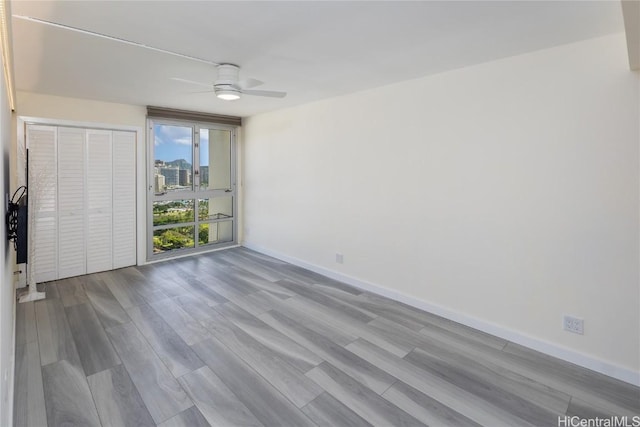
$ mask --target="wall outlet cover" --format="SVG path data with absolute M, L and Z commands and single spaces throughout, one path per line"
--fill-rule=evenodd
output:
M 584 334 L 584 319 L 579 318 L 572 316 L 564 315 L 563 320 L 563 329 L 570 332 L 582 335 Z

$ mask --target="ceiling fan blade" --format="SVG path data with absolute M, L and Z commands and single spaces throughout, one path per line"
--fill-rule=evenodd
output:
M 244 94 L 258 96 L 269 97 L 278 98 L 282 98 L 286 96 L 288 94 L 285 92 L 274 91 L 254 90 L 242 90 L 241 92 Z
M 171 80 L 177 81 L 190 84 L 198 85 L 203 87 L 207 87 L 211 89 L 212 92 L 213 90 L 213 84 L 205 83 L 200 82 L 181 78 L 173 77 L 172 76 Z
M 250 78 L 247 79 L 239 80 L 238 84 L 240 88 L 245 89 L 249 89 L 263 84 L 265 83 L 261 81 L 256 79 Z
M 80 33 L 109 40 L 142 48 L 191 60 L 216 66 L 220 64 L 215 62 L 200 58 L 171 51 L 120 38 L 79 28 L 58 23 L 37 18 L 15 14 L 11 17 L 19 19 L 46 25 L 66 30 Z

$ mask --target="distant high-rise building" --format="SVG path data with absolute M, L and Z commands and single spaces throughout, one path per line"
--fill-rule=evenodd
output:
M 209 166 L 200 166 L 200 184 L 201 188 L 203 186 L 208 187 L 209 179 Z
M 171 187 L 179 185 L 179 172 L 180 170 L 176 167 L 160 167 L 160 173 L 165 179 L 165 184 L 167 187 Z
M 154 187 L 155 193 L 162 193 L 165 189 L 165 178 L 164 176 L 159 174 L 155 174 L 154 177 Z
M 179 172 L 179 185 L 184 186 L 189 186 L 191 183 L 191 171 L 186 169 L 180 169 Z

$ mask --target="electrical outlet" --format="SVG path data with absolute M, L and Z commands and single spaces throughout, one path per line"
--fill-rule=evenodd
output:
M 343 264 L 344 260 L 343 254 L 339 253 L 336 253 L 335 256 L 336 263 L 341 264 Z
M 567 315 L 564 315 L 563 322 L 563 329 L 570 332 L 582 335 L 584 334 L 584 320 L 582 319 Z

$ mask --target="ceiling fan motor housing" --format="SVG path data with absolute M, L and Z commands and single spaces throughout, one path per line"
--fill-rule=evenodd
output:
M 218 77 L 215 83 L 216 86 L 221 85 L 227 85 L 237 87 L 238 82 L 239 78 L 239 68 L 237 65 L 229 64 L 222 64 L 217 67 L 218 73 Z
M 219 98 L 226 100 L 235 100 L 240 98 L 242 92 L 238 84 L 239 74 L 239 67 L 232 64 L 221 64 L 217 67 L 218 73 L 218 77 L 214 84 L 214 91 Z

